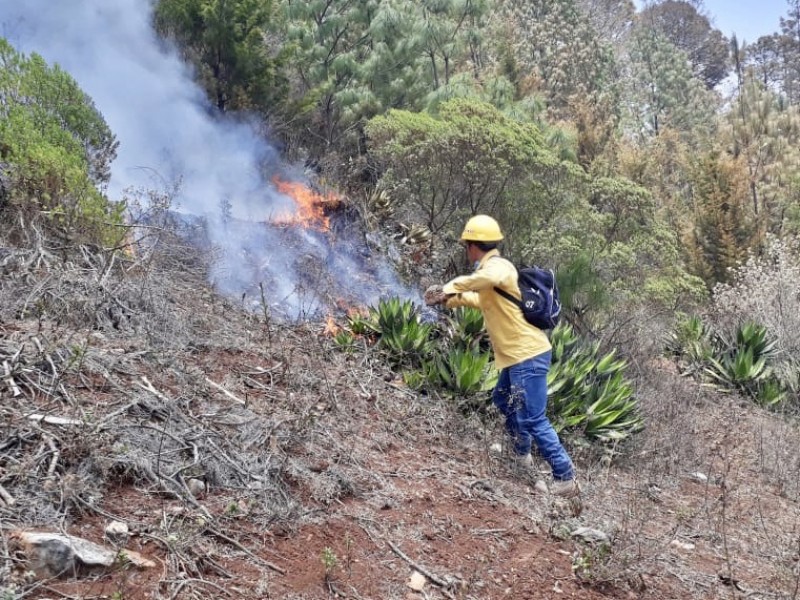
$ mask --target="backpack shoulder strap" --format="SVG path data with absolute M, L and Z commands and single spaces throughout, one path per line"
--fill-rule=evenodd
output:
M 496 286 L 492 289 L 500 295 L 511 302 L 520 307 L 522 306 L 522 302 L 516 298 L 508 292 Z
M 505 290 L 501 289 L 500 287 L 494 286 L 493 290 L 504 298 L 513 303 L 517 306 L 521 308 L 522 306 L 522 301 L 516 298 L 511 294 Z M 489 258 L 503 258 L 499 255 L 496 255 Z

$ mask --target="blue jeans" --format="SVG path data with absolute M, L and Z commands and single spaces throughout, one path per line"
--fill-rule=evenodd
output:
M 526 455 L 530 450 L 534 441 L 539 452 L 551 467 L 555 480 L 569 480 L 574 478 L 574 468 L 570 458 L 566 452 L 546 415 L 547 401 L 547 376 L 551 360 L 551 351 L 544 353 L 501 370 L 498 381 L 492 396 L 493 402 L 505 417 L 505 426 L 514 443 L 514 450 L 517 455 Z

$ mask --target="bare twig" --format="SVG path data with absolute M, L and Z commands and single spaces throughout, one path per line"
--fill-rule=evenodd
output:
M 286 571 L 282 568 L 256 555 L 234 539 L 225 535 L 213 528 L 208 528 L 207 531 L 216 537 L 234 546 L 258 562 L 279 573 L 285 575 Z
M 83 423 L 81 420 L 64 417 L 60 417 L 56 416 L 39 414 L 31 414 L 26 417 L 33 421 L 42 422 L 53 425 L 65 426 L 76 425 L 82 425 Z
M 3 361 L 3 365 L 6 377 L 6 381 L 11 388 L 14 397 L 21 395 L 21 391 L 13 378 L 11 368 L 8 361 Z
M 93 429 L 92 433 L 96 433 L 103 429 L 107 424 L 121 415 L 125 413 L 131 408 L 139 404 L 138 400 L 129 403 L 117 410 L 109 414 Z
M 13 496 L 0 484 L 0 500 L 5 503 L 9 507 L 13 507 L 16 501 Z
M 391 549 L 402 559 L 432 582 L 442 588 L 442 592 L 449 598 L 455 598 L 449 591 L 449 589 L 452 585 L 452 582 L 443 579 L 434 574 L 411 559 L 404 553 L 393 542 L 386 540 Z
M 210 438 L 208 442 L 217 452 L 217 456 L 228 464 L 237 472 L 244 477 L 251 478 L 256 481 L 265 482 L 265 478 L 261 477 L 243 469 L 232 459 Z
M 44 435 L 43 437 L 51 450 L 53 454 L 51 458 L 47 473 L 47 477 L 51 478 L 55 473 L 61 454 L 57 446 L 53 437 L 49 435 Z
M 227 590 L 217 584 L 210 581 L 198 578 L 186 578 L 188 579 L 174 580 L 164 580 L 164 583 L 178 584 L 177 588 L 173 592 L 170 597 L 173 600 L 178 597 L 179 594 L 185 585 L 192 583 L 198 583 L 212 587 L 230 597 L 232 594 Z
M 209 378 L 206 376 L 205 381 L 210 385 L 227 396 L 227 397 L 244 406 L 246 405 L 246 402 L 242 400 L 229 391 L 219 384 L 218 384 Z
M 144 384 L 138 382 L 139 387 L 151 393 L 164 402 L 169 404 L 170 400 L 165 395 L 156 389 L 146 376 L 140 376 Z

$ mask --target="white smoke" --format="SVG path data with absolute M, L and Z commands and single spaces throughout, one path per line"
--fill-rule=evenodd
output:
M 182 62 L 176 51 L 158 39 L 151 25 L 152 3 L 148 0 L 0 0 L 0 34 L 25 55 L 35 52 L 66 70 L 93 100 L 120 143 L 107 193 L 111 199 L 121 199 L 127 188 L 168 189 L 180 180 L 179 194 L 175 199 L 181 212 L 206 217 L 212 244 L 223 251 L 214 275 L 223 292 L 235 295 L 251 293 L 259 278 L 268 280 L 270 302 L 288 305 L 286 313 L 301 316 L 325 309 L 326 302 L 310 291 L 297 293 L 298 269 L 296 258 L 281 251 L 281 237 L 268 227 L 261 227 L 256 234 L 241 235 L 227 230 L 219 208 L 225 203 L 229 216 L 239 221 L 262 222 L 272 215 L 291 213 L 294 202 L 278 193 L 263 177 L 263 165 L 281 163 L 277 152 L 249 123 L 213 115 L 203 92 L 193 81 L 190 69 Z M 402 288 L 393 273 L 382 265 L 375 270 L 377 280 L 358 299 L 366 303 L 376 303 L 380 288 L 396 294 Z M 319 249 L 319 240 L 307 237 L 306 255 L 318 261 L 328 260 L 330 249 Z M 351 269 L 360 268 L 356 261 L 345 258 L 338 261 Z M 336 273 L 336 277 L 347 279 L 353 272 Z M 346 255 L 350 249 L 336 249 L 336 253 Z M 404 297 L 416 296 L 406 291 L 400 291 Z M 249 265 L 242 264 L 244 255 L 249 258 Z

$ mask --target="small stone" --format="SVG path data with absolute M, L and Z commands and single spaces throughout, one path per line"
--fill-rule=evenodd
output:
M 418 592 L 422 591 L 427 581 L 426 577 L 417 571 L 414 571 L 411 576 L 407 584 L 411 589 Z
M 578 538 L 588 543 L 603 544 L 609 544 L 610 540 L 607 534 L 599 530 L 586 527 L 579 527 L 571 533 L 572 537 Z
M 29 568 L 40 578 L 46 578 L 75 575 L 85 568 L 100 567 L 112 567 L 121 559 L 139 568 L 154 568 L 156 564 L 138 553 L 127 550 L 114 550 L 74 536 L 42 532 L 24 531 L 15 531 L 10 536 L 11 546 L 23 555 Z
M 695 549 L 695 545 L 691 543 L 682 542 L 682 541 L 675 539 L 669 544 L 681 550 L 690 551 Z
M 688 475 L 688 479 L 701 483 L 708 483 L 708 476 L 701 472 L 696 472 Z
M 537 480 L 534 485 L 534 489 L 538 492 L 543 494 L 547 494 L 548 492 L 548 488 L 546 482 L 543 480 Z
M 104 532 L 105 536 L 110 542 L 116 546 L 124 546 L 127 542 L 130 536 L 130 532 L 127 524 L 119 521 L 112 521 L 105 527 Z
M 492 443 L 490 447 L 490 452 L 494 454 L 502 454 L 502 449 L 503 451 L 502 445 L 499 443 Z
M 187 481 L 187 487 L 193 496 L 197 498 L 203 495 L 206 490 L 206 486 L 204 482 L 196 478 L 192 478 Z

